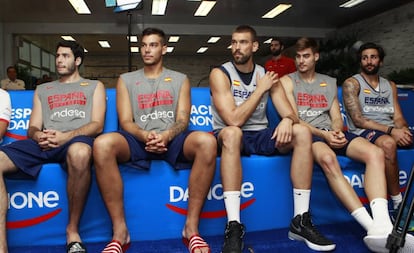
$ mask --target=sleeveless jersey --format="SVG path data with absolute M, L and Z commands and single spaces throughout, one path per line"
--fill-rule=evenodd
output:
M 263 76 L 265 72 L 263 67 L 256 64 L 254 70 L 252 74 L 250 83 L 246 84 L 240 76 L 236 68 L 232 62 L 227 62 L 221 66 L 229 78 L 230 82 L 230 88 L 234 98 L 236 106 L 240 105 L 249 98 L 256 88 L 256 76 L 258 75 Z M 261 100 L 255 111 L 251 116 L 240 129 L 244 130 L 253 131 L 261 130 L 267 127 L 268 123 L 266 112 L 267 103 L 269 95 L 267 91 L 261 99 Z M 227 126 L 221 118 L 218 113 L 216 108 L 212 102 L 213 129 L 218 130 L 223 128 Z
M 79 81 L 72 83 L 60 83 L 59 81 L 55 81 L 39 85 L 36 89 L 41 103 L 44 129 L 54 129 L 64 132 L 73 130 L 81 127 L 91 121 L 93 101 L 93 97 L 98 81 L 81 78 Z
M 157 79 L 149 79 L 145 77 L 143 69 L 127 73 L 122 74 L 121 77 L 124 81 L 128 91 L 133 113 L 134 121 L 139 127 L 148 131 L 155 130 L 153 131 L 161 132 L 170 128 L 176 121 L 176 109 L 181 88 L 183 83 L 187 77 L 186 75 L 166 68 L 163 68 L 162 72 Z
M 359 83 L 360 85 L 359 95 L 358 96 L 362 111 L 362 116 L 382 124 L 389 126 L 394 126 L 393 115 L 394 117 L 394 102 L 392 88 L 388 80 L 384 79 L 386 78 L 379 77 L 379 90 L 377 91 L 370 86 L 359 73 L 353 76 Z M 366 129 L 357 128 L 353 122 L 351 117 L 347 113 L 347 119 L 350 131 L 356 134 L 360 134 Z
M 336 79 L 326 75 L 315 73 L 315 80 L 311 83 L 305 83 L 300 77 L 298 72 L 295 72 L 288 75 L 293 81 L 293 91 L 300 119 L 319 129 L 327 129 L 331 130 L 331 119 L 329 113 L 332 106 L 333 99 L 335 98 L 337 91 Z

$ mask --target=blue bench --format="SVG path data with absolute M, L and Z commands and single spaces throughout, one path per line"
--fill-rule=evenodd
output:
M 125 192 L 124 197 L 127 220 L 132 240 L 148 240 L 174 238 L 179 238 L 185 217 L 188 195 L 187 182 L 190 170 L 174 171 L 165 161 L 153 161 L 150 170 L 136 170 L 122 165 L 120 169 L 124 182 Z M 43 168 L 37 180 L 23 180 L 7 179 L 6 184 L 9 195 L 8 236 L 10 246 L 39 245 L 61 245 L 65 240 L 65 230 L 68 214 L 66 192 L 66 173 L 56 164 L 47 164 Z M 256 231 L 288 227 L 293 211 L 292 188 L 290 180 L 290 156 L 281 156 L 267 157 L 254 155 L 241 158 L 244 171 L 243 176 L 241 217 L 249 231 Z M 311 202 L 315 224 L 326 224 L 351 220 L 352 218 L 330 190 L 321 170 L 315 165 Z M 109 240 L 112 234 L 111 224 L 93 175 L 92 185 L 81 223 L 80 229 L 83 240 L 87 242 L 100 242 Z M 202 215 L 200 226 L 201 233 L 205 235 L 221 235 L 226 221 L 219 170 L 220 158 L 217 158 L 217 170 Z M 11 91 L 13 114 L 8 135 L 3 144 L 25 137 L 31 108 L 32 91 Z M 189 128 L 194 130 L 211 131 L 210 95 L 208 88 L 192 88 L 192 110 Z M 363 165 L 352 161 L 345 157 L 338 157 L 345 174 L 363 201 L 365 197 L 363 190 Z M 116 131 L 118 127 L 115 103 L 115 90 L 107 89 L 108 105 L 104 132 Z M 400 176 L 401 186 L 405 186 L 409 172 L 414 161 L 413 150 L 400 150 L 399 154 L 401 170 Z M 278 116 L 270 105 L 269 115 L 272 124 L 278 123 Z

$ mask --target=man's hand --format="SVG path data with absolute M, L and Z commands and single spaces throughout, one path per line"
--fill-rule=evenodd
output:
M 344 147 L 348 142 L 348 141 L 345 137 L 344 133 L 341 131 L 326 131 L 324 135 L 324 139 L 325 139 L 329 146 L 336 149 Z
M 69 140 L 69 138 L 68 133 L 65 133 L 60 131 L 48 129 L 46 129 L 42 132 L 46 135 L 46 139 L 48 143 L 48 148 L 55 148 L 61 146 Z
M 275 147 L 277 148 L 281 148 L 285 146 L 291 142 L 292 140 L 292 135 L 293 129 L 292 120 L 288 118 L 284 118 L 284 119 L 280 121 L 273 134 L 271 139 L 275 139 L 276 137 Z
M 147 140 L 145 148 L 146 151 L 153 153 L 160 154 L 165 153 L 168 149 L 167 150 L 168 137 L 163 135 L 164 134 L 159 134 L 154 131 L 150 131 L 147 136 Z
M 401 128 L 397 129 L 398 128 L 393 128 L 391 132 L 391 136 L 395 139 L 398 145 L 402 147 L 411 146 L 413 142 L 413 136 L 409 129 L 405 128 Z
M 272 71 L 269 72 L 267 72 L 261 77 L 258 76 L 260 75 L 256 75 L 256 79 L 257 89 L 264 89 L 262 90 L 267 91 L 269 90 L 280 81 L 279 80 L 278 74 Z
M 49 144 L 48 137 L 49 137 L 48 133 L 46 133 L 42 131 L 37 131 L 39 132 L 36 132 L 34 140 L 36 140 L 38 144 L 43 151 L 50 149 Z

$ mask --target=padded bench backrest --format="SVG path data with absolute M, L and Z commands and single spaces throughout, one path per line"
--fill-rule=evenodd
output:
M 2 144 L 4 144 L 21 139 L 25 139 L 32 107 L 32 99 L 34 91 L 30 90 L 25 91 L 8 91 L 11 97 L 12 107 L 12 118 L 7 132 Z M 189 129 L 194 130 L 199 130 L 208 132 L 212 131 L 212 119 L 211 110 L 210 89 L 207 87 L 193 87 L 191 90 L 192 102 Z M 107 105 L 106 118 L 104 132 L 114 131 L 118 129 L 118 119 L 116 109 L 116 90 L 112 88 L 106 90 L 107 96 Z M 410 90 L 399 91 L 401 94 L 409 94 L 401 97 L 399 93 L 399 95 L 401 106 L 409 124 L 412 127 L 414 119 L 411 107 L 406 105 L 409 103 L 414 103 L 413 99 L 407 99 L 408 96 L 414 96 L 414 92 Z M 280 120 L 280 118 L 270 100 L 267 109 L 269 124 L 272 127 L 276 126 Z M 346 117 L 344 107 L 342 103 L 342 87 L 338 87 L 338 97 L 340 104 L 341 111 L 344 121 L 344 122 L 346 128 Z

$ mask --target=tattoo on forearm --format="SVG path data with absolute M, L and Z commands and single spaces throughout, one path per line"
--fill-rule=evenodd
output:
M 179 115 L 177 115 L 179 119 L 173 124 L 169 130 L 171 134 L 170 133 L 169 141 L 170 141 L 176 136 L 180 133 L 184 131 L 187 127 L 187 125 L 184 120 L 180 120 L 183 117 L 180 117 L 180 115 L 181 113 L 183 116 L 187 115 L 187 112 L 181 111 L 177 113 L 179 114 Z
M 366 122 L 366 120 L 362 115 L 362 111 L 361 106 L 359 102 L 358 96 L 359 90 L 360 88 L 358 83 L 355 83 L 351 81 L 346 81 L 343 86 L 343 99 L 345 108 L 347 112 L 351 117 L 355 125 L 360 126 L 365 122 Z

